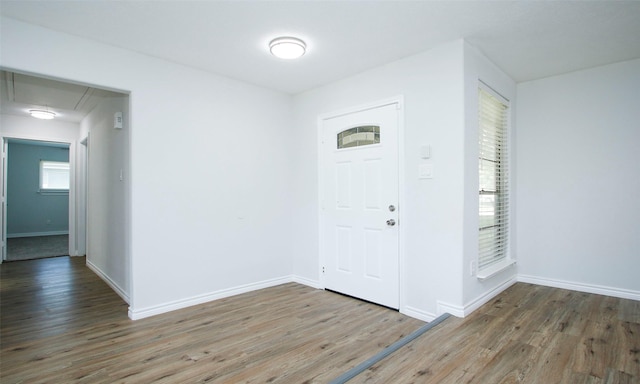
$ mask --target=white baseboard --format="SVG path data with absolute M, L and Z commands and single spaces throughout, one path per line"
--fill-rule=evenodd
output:
M 448 313 L 454 316 L 461 318 L 465 317 L 465 311 L 463 306 L 460 306 L 447 303 L 441 301 L 437 301 L 437 312 L 441 314 Z
M 437 314 L 430 313 L 410 306 L 405 306 L 399 311 L 406 315 L 427 322 L 434 320 L 439 314 L 448 313 L 454 316 L 463 318 L 490 301 L 499 294 L 517 282 L 521 282 L 610 296 L 640 301 L 640 292 L 636 291 L 556 280 L 524 275 L 519 275 L 509 279 L 463 306 L 455 305 L 441 301 L 437 301 Z M 287 283 L 294 282 L 317 289 L 322 289 L 320 282 L 296 275 L 290 275 L 277 278 L 217 291 L 138 310 L 129 309 L 129 317 L 134 320 L 140 319 L 207 302 L 240 294 Z M 112 287 L 125 301 L 129 302 L 128 298 L 120 288 L 94 266 L 87 261 L 87 265 Z
M 69 231 L 67 230 L 65 231 L 55 231 L 39 232 L 21 233 L 17 233 L 7 234 L 6 237 L 9 238 L 30 237 L 45 236 L 64 235 L 68 235 Z
M 468 315 L 474 311 L 490 301 L 498 295 L 516 283 L 518 282 L 516 276 L 512 276 L 512 277 L 505 281 L 501 284 L 497 286 L 493 289 L 470 302 L 466 304 L 464 308 L 465 316 Z
M 515 276 L 506 281 L 468 303 L 463 306 L 454 305 L 440 301 L 437 301 L 437 308 L 438 314 L 449 313 L 454 316 L 464 318 L 482 306 L 490 301 L 495 297 L 518 281 Z
M 130 300 L 128 294 L 124 290 L 99 268 L 87 259 L 86 262 L 87 267 L 93 271 L 97 275 L 108 285 L 128 304 L 130 304 Z
M 307 278 L 295 275 L 292 275 L 291 280 L 293 282 L 297 283 L 317 289 L 322 289 L 324 288 L 319 281 L 308 279 Z
M 426 322 L 430 322 L 434 320 L 437 316 L 434 314 L 427 312 L 421 310 L 410 306 L 404 306 L 404 308 L 401 308 L 400 311 L 401 313 L 416 319 L 421 320 Z
M 128 314 L 132 320 L 136 320 L 168 312 L 200 304 L 257 290 L 292 282 L 292 276 L 284 276 L 286 277 L 277 278 L 221 290 L 202 295 L 192 297 L 145 308 L 136 310 L 130 308 Z
M 591 284 L 587 284 L 561 280 L 551 279 L 519 274 L 517 277 L 519 282 L 527 283 L 558 288 L 571 290 L 588 293 L 604 295 L 614 297 L 633 300 L 640 301 L 640 291 L 629 290 L 625 289 Z

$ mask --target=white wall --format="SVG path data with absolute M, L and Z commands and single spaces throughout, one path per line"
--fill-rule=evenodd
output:
M 129 252 L 131 260 L 130 315 L 136 318 L 208 300 L 217 296 L 279 282 L 291 275 L 290 218 L 291 141 L 290 132 L 291 97 L 286 95 L 146 56 L 9 19 L 2 18 L 0 67 L 94 85 L 103 88 L 130 92 L 130 238 Z
M 129 237 L 130 226 L 129 217 L 128 194 L 130 189 L 129 156 L 129 125 L 125 123 L 123 129 L 114 129 L 114 113 L 122 111 L 125 122 L 128 115 L 128 96 L 124 95 L 106 98 L 84 118 L 80 125 L 84 137 L 89 136 L 88 145 L 87 228 L 87 264 L 112 286 L 126 301 L 130 303 L 130 270 Z
M 640 299 L 640 165 L 638 146 L 640 142 L 640 59 L 518 84 L 517 145 L 517 250 L 521 280 Z
M 299 145 L 296 155 L 294 181 L 295 226 L 293 235 L 294 243 L 294 274 L 320 285 L 318 243 L 318 184 L 317 121 L 318 115 L 400 95 L 404 95 L 404 157 L 400 161 L 405 177 L 402 187 L 405 192 L 403 203 L 399 207 L 401 228 L 404 234 L 402 240 L 404 273 L 401 283 L 401 311 L 417 317 L 428 319 L 436 316 L 438 300 L 459 305 L 462 301 L 461 267 L 463 250 L 463 225 L 464 151 L 463 41 L 455 41 L 423 53 L 299 95 L 294 98 L 295 140 Z M 418 165 L 423 162 L 431 162 L 434 168 L 434 179 L 418 180 Z M 422 143 L 432 145 L 432 158 L 423 161 L 418 153 Z

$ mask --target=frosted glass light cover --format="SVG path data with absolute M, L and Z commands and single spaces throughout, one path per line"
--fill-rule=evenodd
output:
M 269 45 L 271 53 L 275 56 L 279 58 L 286 59 L 295 59 L 300 57 L 305 54 L 306 48 L 306 44 L 301 40 L 296 38 L 288 37 L 283 37 L 272 40 Z
M 49 111 L 41 110 L 29 110 L 30 115 L 35 118 L 41 119 L 45 119 L 47 120 L 52 119 L 57 115 L 54 113 Z

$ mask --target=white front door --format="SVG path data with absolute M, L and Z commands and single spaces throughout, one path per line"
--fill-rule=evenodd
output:
M 324 278 L 325 288 L 333 290 L 393 308 L 399 308 L 399 260 L 398 209 L 399 184 L 398 173 L 398 120 L 400 109 L 397 102 L 322 120 L 323 150 L 323 171 L 322 210 Z

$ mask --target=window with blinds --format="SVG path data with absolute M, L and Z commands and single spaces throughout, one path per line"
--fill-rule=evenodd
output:
M 58 191 L 69 190 L 70 182 L 70 166 L 68 162 L 47 161 L 41 160 L 40 163 L 40 190 L 43 191 L 57 190 Z
M 507 258 L 509 237 L 509 192 L 508 141 L 508 102 L 492 92 L 485 89 L 481 86 L 479 90 L 479 246 L 478 267 L 480 271 L 498 263 Z

